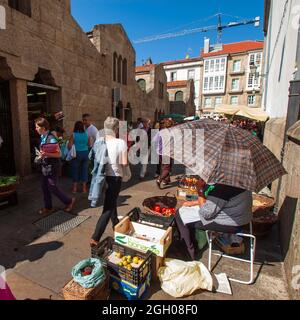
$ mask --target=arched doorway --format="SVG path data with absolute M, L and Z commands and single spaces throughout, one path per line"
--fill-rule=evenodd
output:
M 129 123 L 133 122 L 132 121 L 132 111 L 131 104 L 129 103 L 127 103 L 126 108 L 124 110 L 124 120 L 128 122 Z
M 35 129 L 35 121 L 38 117 L 42 117 L 46 118 L 50 122 L 51 130 L 55 130 L 63 127 L 63 122 L 61 117 L 57 119 L 56 115 L 62 111 L 62 104 L 61 89 L 56 86 L 54 78 L 52 76 L 51 71 L 39 68 L 38 72 L 35 77 L 33 81 L 27 83 L 27 91 L 28 113 L 29 132 L 30 142 L 31 157 L 32 169 L 35 169 L 34 163 L 35 153 L 35 147 L 38 148 L 40 143 L 40 138 Z
M 120 119 L 118 120 L 123 120 L 123 105 L 122 101 L 119 101 L 116 107 L 116 118 Z
M 5 58 L 0 58 L 0 175 L 15 175 L 16 170 L 15 166 L 14 149 L 13 129 L 12 122 L 12 115 L 10 99 L 10 89 L 9 82 L 13 77 L 11 71 L 6 62 Z

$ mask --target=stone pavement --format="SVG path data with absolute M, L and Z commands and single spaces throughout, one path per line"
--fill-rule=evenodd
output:
M 7 270 L 7 281 L 17 299 L 63 299 L 61 290 L 71 277 L 70 272 L 72 267 L 81 260 L 90 256 L 89 240 L 99 216 L 102 207 L 91 209 L 85 195 L 76 194 L 77 202 L 74 213 L 90 217 L 86 221 L 66 234 L 60 233 L 44 233 L 32 223 L 42 218 L 37 213 L 42 206 L 42 196 L 38 177 L 34 176 L 29 180 L 23 182 L 19 189 L 19 205 L 0 211 L 0 262 Z M 258 238 L 255 270 L 256 280 L 254 284 L 248 286 L 231 282 L 233 295 L 229 295 L 200 291 L 183 299 L 192 300 L 240 299 L 262 300 L 271 299 L 289 299 L 285 285 L 285 281 L 282 271 L 282 265 L 276 225 L 269 235 L 263 238 Z M 143 199 L 155 195 L 163 195 L 168 191 L 175 192 L 176 181 L 173 177 L 173 187 L 167 190 L 158 190 L 153 177 L 154 168 L 150 168 L 149 176 L 145 181 L 139 182 L 137 167 L 133 171 L 133 179 L 123 186 L 119 202 L 118 214 L 123 216 L 136 206 L 141 206 Z M 245 266 L 237 262 L 227 262 L 222 260 L 214 271 L 215 273 L 224 272 L 228 274 L 237 274 L 243 276 L 247 275 Z M 153 300 L 173 300 L 174 298 L 168 295 L 161 290 L 159 282 L 153 282 L 147 298 Z M 169 257 L 184 259 L 186 255 L 186 250 L 182 243 L 174 242 L 168 252 Z M 66 191 L 71 189 L 71 181 L 67 178 L 62 178 L 60 184 Z M 104 237 L 114 235 L 111 226 L 109 224 Z M 119 294 L 112 292 L 110 299 L 124 299 Z M 207 265 L 207 249 L 200 260 Z M 183 171 L 179 167 L 174 168 L 174 174 L 179 174 Z M 60 203 L 54 203 L 59 207 Z

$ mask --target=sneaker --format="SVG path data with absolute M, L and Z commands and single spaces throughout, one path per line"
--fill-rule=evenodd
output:
M 92 201 L 91 204 L 91 208 L 96 208 L 97 206 L 97 201 Z
M 49 215 L 55 212 L 56 211 L 52 208 L 53 209 L 49 209 L 43 208 L 44 209 L 40 209 L 38 213 L 41 215 Z

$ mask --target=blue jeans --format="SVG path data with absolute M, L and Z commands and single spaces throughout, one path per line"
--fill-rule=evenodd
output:
M 72 172 L 73 182 L 81 182 L 85 183 L 88 182 L 88 160 L 89 162 L 88 156 L 89 152 L 87 151 L 77 151 L 76 154 L 76 158 L 72 160 Z

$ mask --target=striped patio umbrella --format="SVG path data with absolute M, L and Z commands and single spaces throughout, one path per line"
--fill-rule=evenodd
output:
M 258 192 L 273 181 L 286 173 L 285 169 L 271 151 L 249 132 L 245 130 L 231 126 L 227 124 L 208 119 L 204 119 L 196 121 L 189 122 L 175 126 L 171 128 L 160 131 L 161 142 L 162 144 L 161 155 L 173 158 L 176 162 L 181 163 L 192 170 L 195 175 L 199 175 L 203 180 L 210 184 L 218 183 L 233 186 L 252 191 Z

